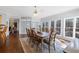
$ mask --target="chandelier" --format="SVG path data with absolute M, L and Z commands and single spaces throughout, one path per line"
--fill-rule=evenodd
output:
M 37 16 L 38 14 L 37 8 L 38 7 L 34 6 L 34 16 Z

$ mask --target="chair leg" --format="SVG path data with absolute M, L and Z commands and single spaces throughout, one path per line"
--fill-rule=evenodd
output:
M 48 45 L 48 48 L 50 54 L 50 45 Z
M 43 43 L 41 43 L 41 53 L 43 49 Z
M 55 43 L 53 44 L 54 50 L 55 52 Z
M 41 41 L 41 53 L 43 49 L 43 38 Z
M 40 52 L 40 44 L 38 44 L 37 47 L 37 52 Z

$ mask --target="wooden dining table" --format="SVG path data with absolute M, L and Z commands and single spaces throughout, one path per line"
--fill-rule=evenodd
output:
M 45 38 L 45 37 L 49 37 L 49 33 L 47 32 L 40 32 L 42 33 L 37 33 L 38 36 Z

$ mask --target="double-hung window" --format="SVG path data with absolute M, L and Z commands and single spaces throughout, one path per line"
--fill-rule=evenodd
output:
M 51 28 L 55 29 L 54 28 L 54 21 L 51 21 Z
M 76 18 L 76 31 L 74 32 L 76 32 L 75 36 L 77 37 L 75 38 L 79 38 L 79 18 Z
M 61 32 L 61 20 L 57 20 L 56 23 L 56 30 L 57 34 L 59 34 L 60 36 Z
M 44 31 L 48 32 L 48 22 L 43 22 L 42 27 L 42 31 Z
M 71 19 L 65 19 L 65 36 L 72 37 L 73 37 L 73 18 L 69 18 Z

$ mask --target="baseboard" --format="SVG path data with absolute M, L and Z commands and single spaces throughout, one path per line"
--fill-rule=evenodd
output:
M 27 34 L 19 34 L 19 37 L 22 38 L 27 36 Z

